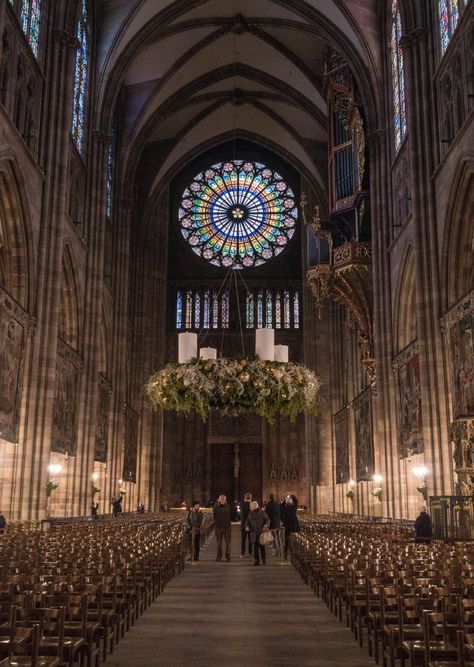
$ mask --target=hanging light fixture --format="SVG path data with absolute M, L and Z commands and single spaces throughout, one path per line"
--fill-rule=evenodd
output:
M 197 412 L 205 421 L 212 410 L 231 415 L 254 413 L 272 421 L 278 416 L 288 416 L 293 420 L 301 413 L 317 414 L 320 383 L 316 375 L 304 365 L 288 362 L 288 345 L 274 345 L 274 329 L 256 329 L 256 358 L 241 357 L 235 359 L 217 358 L 217 349 L 209 347 L 201 348 L 199 359 L 197 355 L 197 334 L 179 333 L 179 362 L 169 364 L 151 377 L 145 388 L 150 401 L 155 407 L 180 412 Z

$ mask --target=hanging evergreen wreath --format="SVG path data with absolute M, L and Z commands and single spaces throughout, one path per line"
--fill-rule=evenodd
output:
M 152 376 L 144 389 L 154 407 L 181 412 L 197 412 L 205 421 L 212 409 L 233 416 L 245 413 L 255 413 L 273 422 L 276 416 L 289 416 L 293 421 L 299 413 L 318 414 L 318 397 L 320 382 L 313 372 L 302 364 L 273 362 L 256 359 L 241 358 L 212 360 L 194 359 L 185 364 L 171 363 Z

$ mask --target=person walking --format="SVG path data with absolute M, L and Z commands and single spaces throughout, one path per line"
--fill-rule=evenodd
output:
M 298 505 L 297 498 L 293 495 L 287 494 L 284 501 L 281 503 L 280 508 L 281 522 L 285 530 L 284 554 L 285 560 L 287 560 L 289 547 L 292 533 L 299 532 L 299 524 L 297 516 L 297 511 Z
M 94 521 L 98 519 L 98 515 L 99 503 L 92 502 L 91 507 L 91 512 L 92 520 Z
M 250 511 L 247 518 L 246 529 L 250 535 L 250 540 L 252 544 L 254 556 L 254 565 L 260 565 L 260 557 L 261 555 L 262 564 L 266 564 L 266 553 L 265 546 L 260 543 L 260 537 L 263 531 L 269 529 L 270 521 L 268 516 L 259 506 L 257 501 L 252 501 L 250 504 Z
M 252 544 L 250 540 L 250 533 L 246 530 L 247 522 L 248 515 L 250 511 L 250 504 L 252 500 L 252 495 L 250 492 L 246 492 L 244 496 L 244 500 L 241 505 L 240 509 L 241 517 L 241 557 L 245 557 L 246 543 L 248 540 L 248 551 L 249 557 L 252 557 Z
M 186 523 L 187 530 L 190 535 L 191 545 L 191 556 L 192 560 L 199 561 L 201 529 L 203 522 L 203 513 L 200 507 L 199 501 L 193 499 L 192 505 L 187 514 Z
M 415 521 L 414 530 L 414 539 L 416 543 L 430 543 L 432 539 L 432 524 L 431 519 L 429 515 L 426 510 L 426 506 L 422 506 L 420 509 L 420 513 Z
M 220 495 L 216 504 L 213 509 L 214 524 L 217 546 L 217 554 L 216 561 L 222 561 L 222 540 L 225 539 L 226 549 L 226 560 L 231 561 L 231 508 L 227 503 L 227 499 L 225 495 Z
M 276 502 L 274 494 L 271 493 L 265 510 L 270 520 L 270 529 L 274 537 L 274 546 L 275 556 L 279 557 L 281 554 L 281 545 L 280 532 L 281 526 L 280 505 Z

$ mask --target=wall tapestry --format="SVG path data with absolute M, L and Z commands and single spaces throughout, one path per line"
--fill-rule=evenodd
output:
M 350 478 L 349 447 L 348 416 L 348 411 L 347 407 L 345 407 L 333 416 L 336 450 L 336 483 L 344 483 L 349 482 Z
M 372 391 L 369 386 L 353 400 L 354 421 L 355 431 L 356 459 L 356 481 L 371 481 L 374 473 L 374 456 L 371 400 L 372 402 Z
M 25 331 L 28 324 L 28 317 L 25 311 L 5 292 L 0 289 L 0 437 L 10 442 L 18 442 L 18 433 L 22 378 L 25 338 Z
M 98 375 L 97 417 L 95 443 L 94 460 L 105 463 L 107 460 L 108 432 L 111 385 L 102 375 Z
M 451 372 L 453 415 L 455 419 L 474 418 L 474 290 L 453 307 L 445 317 L 446 330 L 451 356 Z
M 420 380 L 420 367 L 418 345 L 417 340 L 398 355 L 394 361 L 394 369 L 397 375 L 398 387 L 398 407 L 399 443 L 399 454 L 401 459 L 423 452 L 422 418 Z
M 56 383 L 53 416 L 53 425 L 51 450 L 55 452 L 75 456 L 77 445 L 77 412 L 79 373 L 82 366 L 82 361 L 75 351 L 60 339 L 58 339 L 58 348 L 56 364 Z
M 127 405 L 125 408 L 125 427 L 124 450 L 124 454 L 122 480 L 136 483 L 137 455 L 138 425 L 138 414 Z

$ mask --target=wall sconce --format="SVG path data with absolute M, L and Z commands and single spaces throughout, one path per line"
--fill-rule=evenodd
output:
M 418 492 L 422 495 L 425 502 L 428 498 L 428 489 L 426 479 L 429 469 L 424 465 L 413 467 L 412 471 L 417 483 L 416 488 Z
M 377 498 L 381 502 L 382 493 L 382 489 L 381 486 L 377 486 L 371 490 L 372 495 Z M 381 475 L 379 474 L 374 474 L 372 479 L 375 483 L 379 484 L 381 483 L 383 479 Z

